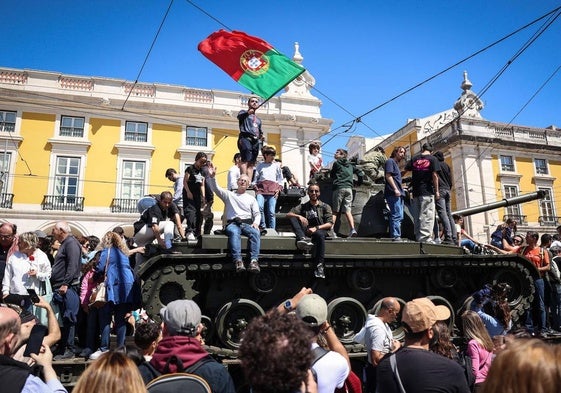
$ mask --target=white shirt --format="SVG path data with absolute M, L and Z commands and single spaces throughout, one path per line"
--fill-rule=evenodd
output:
M 32 255 L 33 258 L 27 257 L 27 255 L 18 251 L 11 255 L 6 264 L 5 274 L 2 283 L 2 293 L 5 295 L 9 294 L 28 295 L 27 289 L 33 289 L 40 294 L 40 281 L 45 281 L 49 279 L 51 275 L 51 266 L 47 255 L 39 249 L 36 249 Z M 29 276 L 29 272 L 32 267 L 36 270 L 36 276 Z
M 349 376 L 350 369 L 346 359 L 340 354 L 334 351 L 330 351 L 319 359 L 312 367 L 316 373 L 317 377 L 318 393 L 332 393 L 336 390 L 334 389 L 343 387 L 345 380 Z M 312 343 L 312 350 L 320 346 L 316 343 Z
M 229 170 L 227 176 L 227 189 L 231 191 L 237 189 L 237 180 L 239 179 L 240 175 L 240 169 L 238 165 L 233 165 Z
M 261 220 L 261 216 L 257 200 L 251 195 L 245 192 L 241 194 L 233 191 L 228 191 L 221 188 L 217 185 L 215 178 L 209 178 L 208 183 L 217 196 L 225 202 L 225 215 L 227 220 L 231 220 L 237 217 L 241 219 L 252 219 L 254 225 L 258 226 Z
M 382 321 L 379 317 L 369 314 L 364 327 L 357 335 L 358 336 L 364 329 L 364 339 L 363 343 L 367 352 L 368 360 L 372 365 L 371 351 L 374 350 L 385 354 L 391 351 L 393 343 L 393 335 L 391 329 L 388 324 Z

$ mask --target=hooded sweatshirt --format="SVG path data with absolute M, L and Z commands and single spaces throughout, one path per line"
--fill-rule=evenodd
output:
M 355 168 L 353 164 L 345 158 L 338 158 L 333 164 L 331 171 L 331 176 L 333 183 L 333 190 L 348 188 L 353 188 L 353 174 L 356 173 L 359 179 L 359 184 L 363 183 L 362 182 L 363 175 L 362 171 Z

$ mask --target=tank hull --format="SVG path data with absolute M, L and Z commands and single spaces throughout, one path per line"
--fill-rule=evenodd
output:
M 225 236 L 209 235 L 203 236 L 198 245 L 177 244 L 182 253 L 155 256 L 142 265 L 139 272 L 143 282 L 143 302 L 148 313 L 156 319 L 162 305 L 177 299 L 194 299 L 201 308 L 207 328 L 206 341 L 216 354 L 231 355 L 239 345 L 242 332 L 249 320 L 291 297 L 303 287 L 309 287 L 326 299 L 329 306 L 329 318 L 338 335 L 349 348 L 353 346 L 352 339 L 365 322 L 367 310 L 376 308 L 378 300 L 386 296 L 395 296 L 403 303 L 416 297 L 431 296 L 436 303 L 444 304 L 451 309 L 453 315 L 449 321 L 451 328 L 470 295 L 488 283 L 505 282 L 511 286 L 510 302 L 514 321 L 519 320 L 533 299 L 533 280 L 539 273 L 528 260 L 516 255 L 466 255 L 460 247 L 417 243 L 412 241 L 395 243 L 387 239 L 355 238 L 326 240 L 325 265 L 327 278 L 322 280 L 313 277 L 314 264 L 312 255 L 304 254 L 296 249 L 294 236 L 263 236 L 260 260 L 261 274 L 236 273 L 227 249 L 227 240 Z M 400 337 L 399 325 L 395 325 L 394 335 Z

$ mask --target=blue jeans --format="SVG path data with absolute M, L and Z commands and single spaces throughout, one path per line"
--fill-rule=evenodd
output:
M 561 332 L 561 284 L 551 282 L 550 301 L 551 323 L 551 328 Z
M 233 222 L 226 226 L 225 232 L 228 237 L 228 245 L 234 262 L 242 260 L 241 251 L 241 235 L 244 235 L 248 237 L 248 246 L 251 260 L 257 260 L 260 252 L 260 231 L 249 224 L 243 223 L 239 225 Z
M 101 333 L 101 342 L 100 349 L 103 351 L 110 350 L 110 344 L 111 318 L 114 313 L 114 322 L 117 339 L 116 342 L 117 347 L 125 346 L 126 326 L 125 315 L 132 310 L 132 305 L 128 303 L 112 304 L 114 303 L 108 303 L 99 310 L 99 318 Z
M 533 304 L 530 308 L 526 313 L 526 328 L 531 332 L 536 333 L 545 329 L 546 327 L 546 314 L 544 296 L 545 298 L 545 286 L 543 278 L 539 278 L 534 281 L 535 291 Z M 538 330 L 535 329 L 533 321 L 533 314 L 537 314 L 538 318 Z
M 389 195 L 385 198 L 388 205 L 390 211 L 389 220 L 389 234 L 391 238 L 396 238 L 401 237 L 401 225 L 403 218 L 403 212 L 404 200 L 402 196 L 397 197 L 394 195 Z
M 475 247 L 475 243 L 470 239 L 462 239 L 460 245 L 461 247 L 465 247 L 472 252 L 473 252 Z
M 276 209 L 276 204 L 277 198 L 273 195 L 265 195 L 257 194 L 256 199 L 258 203 L 261 215 L 261 219 L 260 228 L 269 228 L 276 229 L 276 219 L 275 215 Z

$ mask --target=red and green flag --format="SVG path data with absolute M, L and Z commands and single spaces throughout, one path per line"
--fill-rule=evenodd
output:
M 198 45 L 198 49 L 202 54 L 228 74 L 236 81 L 265 100 L 269 99 L 305 71 L 305 68 L 286 57 L 260 38 L 238 31 L 227 32 L 223 29 L 213 33 Z

